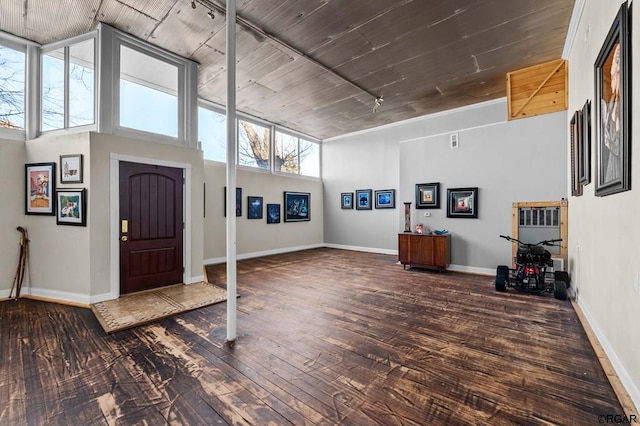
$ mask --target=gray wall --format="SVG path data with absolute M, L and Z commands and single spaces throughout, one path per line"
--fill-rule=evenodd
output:
M 595 182 L 585 186 L 582 196 L 569 198 L 569 267 L 572 278 L 572 285 L 578 292 L 577 301 L 613 365 L 617 374 L 639 409 L 640 405 L 640 303 L 640 289 L 638 284 L 640 271 L 640 229 L 638 218 L 640 207 L 640 149 L 636 146 L 631 148 L 631 191 L 600 197 L 594 197 Z M 594 100 L 594 63 L 622 1 L 604 1 L 586 0 L 569 55 L 569 112 L 580 109 L 587 99 Z M 640 120 L 637 113 L 640 102 L 640 86 L 635 81 L 631 86 L 631 145 L 639 140 L 634 135 L 640 135 Z M 640 33 L 636 8 L 631 15 L 632 20 L 631 49 L 633 58 L 637 58 L 634 48 L 640 45 Z M 594 116 L 592 124 L 594 135 L 591 156 L 591 171 L 595 173 L 597 135 Z M 637 73 L 637 67 L 632 64 L 630 78 Z
M 397 233 L 404 229 L 402 202 L 412 201 L 411 224 L 423 223 L 431 229 L 448 229 L 452 234 L 452 264 L 454 269 L 491 273 L 497 264 L 509 262 L 512 247 L 497 235 L 511 233 L 511 205 L 518 201 L 555 201 L 567 196 L 566 155 L 566 112 L 506 122 L 506 100 L 495 101 L 412 120 L 401 124 L 325 141 L 323 148 L 323 174 L 325 186 L 325 242 L 332 245 L 391 252 L 397 251 Z M 391 214 L 385 211 L 340 210 L 340 193 L 360 188 L 384 189 L 388 187 L 397 189 L 397 209 Z M 446 188 L 479 187 L 479 219 L 452 219 L 446 217 Z M 441 182 L 441 209 L 415 210 L 415 183 Z M 449 134 L 456 132 L 459 137 L 459 149 L 450 149 Z M 426 219 L 422 214 L 428 211 L 432 215 Z
M 24 165 L 26 156 L 24 141 L 0 140 L 0 190 L 0 237 L 0 287 L 0 298 L 8 297 L 18 262 L 20 233 L 15 229 L 19 226 L 26 226 L 24 213 L 25 209 L 25 199 L 24 190 L 25 170 Z
M 320 180 L 294 176 L 276 175 L 264 172 L 245 169 L 238 169 L 237 174 L 237 186 L 242 188 L 242 217 L 236 218 L 236 231 L 237 253 L 239 259 L 322 246 L 324 222 L 323 217 L 323 201 L 322 184 Z M 204 220 L 204 263 L 208 264 L 224 262 L 226 254 L 226 220 L 224 216 L 224 188 L 226 184 L 226 165 L 205 160 L 204 165 L 204 178 L 206 186 L 206 216 Z M 284 191 L 305 192 L 310 193 L 310 222 L 284 222 L 284 209 L 283 205 Z M 264 219 L 247 219 L 247 196 L 263 196 Z M 266 224 L 266 204 L 281 204 L 281 224 Z

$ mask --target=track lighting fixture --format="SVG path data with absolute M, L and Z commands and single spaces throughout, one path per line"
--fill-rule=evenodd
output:
M 378 109 L 381 105 L 384 99 L 383 100 L 383 95 L 382 95 L 374 99 L 373 113 L 376 113 Z
M 196 9 L 196 3 L 195 1 L 191 1 L 191 5 L 192 9 Z
M 209 12 L 207 14 L 208 17 L 213 20 L 215 17 L 215 16 L 212 10 L 209 10 Z

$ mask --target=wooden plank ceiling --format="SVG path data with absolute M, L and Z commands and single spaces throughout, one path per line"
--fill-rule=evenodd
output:
M 298 0 L 274 2 L 270 0 L 238 0 L 237 83 L 239 110 L 321 139 L 332 137 L 423 115 L 505 96 L 505 76 L 508 72 L 560 58 L 564 45 L 574 0 L 404 0 L 400 1 Z M 202 98 L 225 105 L 225 1 L 199 0 L 194 10 L 190 0 L 18 0 L 0 2 L 0 30 L 44 44 L 86 32 L 104 22 L 199 63 L 199 93 Z M 384 96 L 382 106 L 373 114 L 374 98 Z M 213 7 L 216 17 L 211 21 L 204 3 Z

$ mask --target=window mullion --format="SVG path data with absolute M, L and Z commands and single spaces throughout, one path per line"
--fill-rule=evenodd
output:
M 64 72 L 63 95 L 63 128 L 65 129 L 69 128 L 69 110 L 70 112 L 69 103 L 69 81 L 70 65 L 69 46 L 64 46 Z

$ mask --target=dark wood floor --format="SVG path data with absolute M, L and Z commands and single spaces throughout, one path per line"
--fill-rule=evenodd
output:
M 623 413 L 569 301 L 493 290 L 492 277 L 404 270 L 393 256 L 325 249 L 240 261 L 238 268 L 238 338 L 232 350 L 226 346 L 226 304 L 214 305 L 127 331 L 105 335 L 90 310 L 25 299 L 0 303 L 0 424 L 122 424 L 272 424 L 427 425 L 572 424 L 581 425 L 598 424 L 598 415 Z M 207 267 L 210 281 L 224 280 L 225 265 Z

